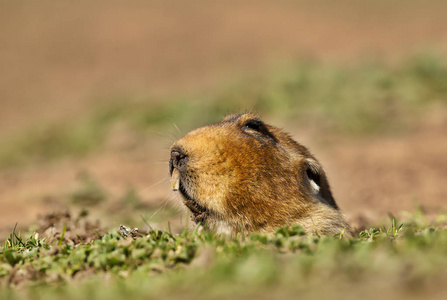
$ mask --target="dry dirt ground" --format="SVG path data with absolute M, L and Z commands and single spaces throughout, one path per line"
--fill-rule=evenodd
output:
M 0 2 L 0 137 L 40 122 L 52 122 L 81 115 L 105 99 L 122 94 L 128 96 L 181 94 L 209 89 L 239 74 L 298 57 L 309 56 L 322 60 L 348 62 L 371 56 L 394 60 L 422 50 L 447 51 L 447 2 L 433 1 L 428 5 L 422 1 L 409 1 L 404 5 L 373 1 L 350 3 L 272 1 L 250 2 L 217 1 L 205 6 L 198 2 L 161 1 L 124 3 L 112 1 L 86 5 L 54 1 L 24 2 Z M 342 139 L 321 144 L 310 133 L 298 130 L 291 125 L 285 127 L 314 152 L 327 168 L 337 200 L 347 215 L 353 219 L 363 216 L 373 220 L 385 217 L 388 211 L 412 210 L 417 202 L 437 212 L 445 208 L 447 169 L 446 113 L 439 112 L 434 116 L 428 116 L 426 124 L 403 136 L 367 138 L 359 140 Z M 0 172 L 0 237 L 10 231 L 15 222 L 31 224 L 37 215 L 66 204 L 66 195 L 76 186 L 78 173 L 87 171 L 104 186 L 109 193 L 119 198 L 129 186 L 135 187 L 144 201 L 160 207 L 175 200 L 167 181 L 167 150 L 173 138 L 151 136 L 145 141 L 133 141 L 132 133 L 119 131 L 102 150 L 82 160 L 63 160 L 48 164 Z M 129 140 L 138 145 L 132 149 L 124 147 Z

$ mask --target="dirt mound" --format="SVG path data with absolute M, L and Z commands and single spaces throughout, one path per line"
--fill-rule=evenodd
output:
M 105 232 L 101 227 L 99 220 L 91 221 L 87 219 L 88 212 L 84 210 L 80 212 L 77 216 L 73 216 L 73 214 L 66 210 L 67 211 L 58 211 L 41 216 L 38 219 L 38 229 L 35 231 L 42 237 L 46 237 L 49 244 L 53 244 L 55 241 L 62 242 L 66 244 L 71 244 L 88 243 L 103 236 Z

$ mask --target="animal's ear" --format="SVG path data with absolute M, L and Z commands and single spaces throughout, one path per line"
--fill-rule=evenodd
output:
M 325 173 L 323 169 L 319 163 L 315 160 L 311 158 L 307 158 L 305 165 L 306 166 L 305 173 L 305 178 L 308 182 L 311 190 L 311 193 L 315 195 L 317 199 L 326 204 L 338 209 L 338 207 L 332 195 L 328 181 Z

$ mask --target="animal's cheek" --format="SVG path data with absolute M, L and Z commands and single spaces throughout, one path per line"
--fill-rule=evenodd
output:
M 228 196 L 228 192 L 231 188 L 229 186 L 229 179 L 227 174 L 223 174 L 214 172 L 205 172 L 201 171 L 195 178 L 195 189 L 196 199 L 200 204 L 217 213 L 224 214 L 226 210 L 225 206 L 226 200 Z

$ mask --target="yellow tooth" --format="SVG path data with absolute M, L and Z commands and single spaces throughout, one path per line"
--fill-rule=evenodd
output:
M 180 171 L 179 173 L 178 169 L 174 168 L 174 169 L 171 176 L 171 184 L 174 191 L 177 191 L 179 189 L 180 177 Z

